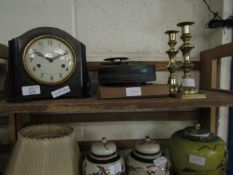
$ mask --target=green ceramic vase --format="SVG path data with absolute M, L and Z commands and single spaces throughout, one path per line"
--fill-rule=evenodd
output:
M 226 173 L 227 153 L 226 146 L 223 140 L 219 137 L 205 130 L 199 128 L 199 124 L 194 127 L 189 127 L 178 131 L 173 134 L 170 140 L 169 147 L 170 145 L 170 156 L 173 167 L 174 173 L 177 175 L 225 175 Z

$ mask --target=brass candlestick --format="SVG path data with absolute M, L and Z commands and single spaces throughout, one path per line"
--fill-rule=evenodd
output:
M 191 35 L 190 30 L 190 26 L 194 24 L 194 22 L 182 22 L 177 24 L 178 27 L 181 27 L 181 36 L 180 38 L 182 39 L 183 43 L 180 47 L 180 49 L 182 53 L 184 59 L 182 64 L 181 67 L 182 71 L 183 69 L 184 74 L 182 77 L 181 84 L 178 91 L 177 96 L 178 97 L 182 99 L 189 99 L 202 98 L 206 98 L 206 94 L 202 93 L 200 93 L 196 87 L 195 82 L 195 81 L 191 76 L 191 70 L 192 70 L 194 65 L 193 64 L 190 59 L 190 52 L 194 47 L 194 45 L 190 44 Z
M 179 51 L 175 48 L 176 43 L 177 45 L 176 37 L 176 33 L 179 31 L 173 30 L 169 30 L 164 33 L 168 35 L 168 44 L 170 47 L 170 49 L 166 51 L 169 57 L 169 64 L 167 66 L 167 70 L 168 70 L 170 74 L 168 78 L 168 82 L 170 95 L 176 95 L 177 91 L 178 91 L 178 87 L 177 78 L 175 73 L 177 69 L 177 66 L 175 60 L 176 55 Z

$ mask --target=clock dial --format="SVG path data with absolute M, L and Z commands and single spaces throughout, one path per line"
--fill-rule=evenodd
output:
M 30 76 L 32 78 L 39 83 L 53 85 L 61 83 L 67 80 L 73 73 L 75 69 L 76 63 L 75 53 L 73 49 L 67 42 L 60 38 L 52 36 L 41 36 L 36 38 L 29 43 L 24 50 L 23 59 L 23 64 L 26 71 Z

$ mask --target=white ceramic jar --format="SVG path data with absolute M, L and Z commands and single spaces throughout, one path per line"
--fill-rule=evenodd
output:
M 139 142 L 135 144 L 135 148 L 129 155 L 127 159 L 127 161 L 128 175 L 170 175 L 169 171 L 168 162 L 166 158 L 167 157 L 162 156 L 162 152 L 161 152 L 159 143 L 157 141 L 153 140 L 148 137 L 147 136 L 144 140 Z
M 102 138 L 102 140 L 93 144 L 91 147 L 91 150 L 87 155 L 84 160 L 82 164 L 82 175 L 116 175 L 125 174 L 125 165 L 123 157 L 117 152 L 117 150 L 116 145 L 112 142 L 106 140 L 106 138 Z

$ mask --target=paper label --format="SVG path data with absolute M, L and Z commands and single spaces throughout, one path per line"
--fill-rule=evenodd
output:
M 153 161 L 155 166 L 162 168 L 165 168 L 167 163 L 167 158 L 163 156 L 162 156 L 158 158 Z
M 191 78 L 183 78 L 181 84 L 182 82 L 182 86 L 187 87 L 195 87 L 195 80 Z
M 128 97 L 133 96 L 141 96 L 142 95 L 141 90 L 141 88 L 139 87 L 129 87 L 127 88 L 126 89 L 126 96 L 130 96 Z
M 189 157 L 189 162 L 195 164 L 202 166 L 205 166 L 206 158 L 204 157 L 194 155 L 190 154 Z
M 122 172 L 122 167 L 120 163 L 117 163 L 117 164 L 109 166 L 109 170 L 111 175 L 118 174 L 116 173 Z
M 55 98 L 56 98 L 62 95 L 66 94 L 70 92 L 70 90 L 69 86 L 64 86 L 66 87 L 61 88 L 51 92 L 51 93 L 54 99 Z
M 24 96 L 33 95 L 37 95 L 41 93 L 40 86 L 39 85 L 36 85 L 32 86 L 23 86 L 22 89 L 22 95 Z

